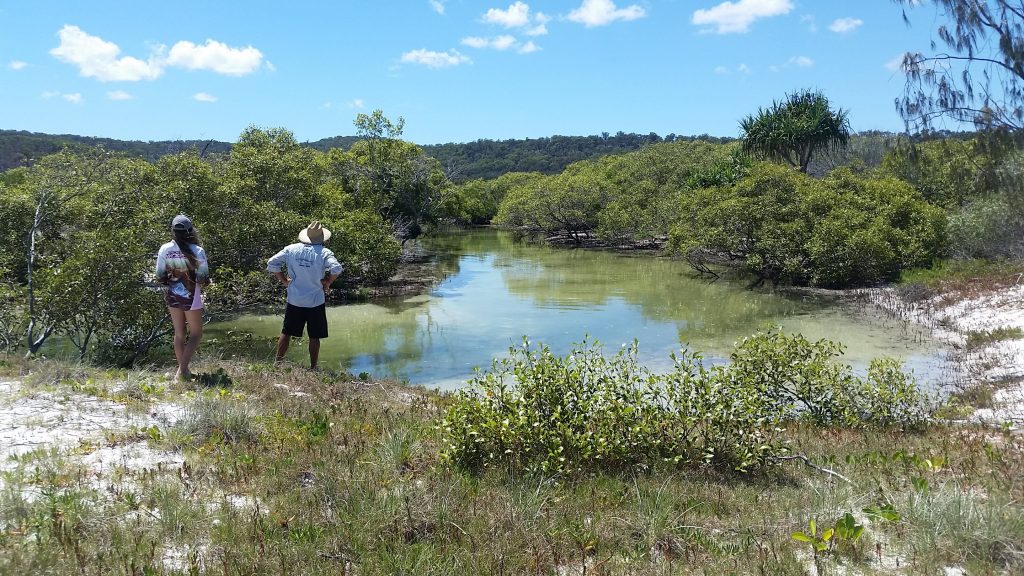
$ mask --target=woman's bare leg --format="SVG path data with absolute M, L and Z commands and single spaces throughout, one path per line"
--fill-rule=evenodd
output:
M 187 343 L 185 344 L 179 364 L 182 376 L 187 377 L 191 376 L 189 365 L 193 356 L 197 349 L 203 334 L 203 309 L 198 310 L 193 310 L 183 311 L 186 320 L 188 325 L 189 337 Z
M 186 336 L 187 332 L 185 311 L 176 308 L 168 307 L 169 314 L 171 319 L 174 330 L 173 341 L 173 349 L 178 365 L 175 377 L 177 379 L 182 377 L 182 360 L 184 353 Z M 186 371 L 187 373 L 187 362 L 186 365 Z

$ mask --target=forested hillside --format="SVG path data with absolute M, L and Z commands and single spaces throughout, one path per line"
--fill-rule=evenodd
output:
M 58 152 L 65 147 L 80 150 L 101 146 L 110 151 L 119 152 L 138 157 L 154 162 L 165 155 L 174 154 L 193 148 L 210 153 L 224 153 L 231 150 L 231 143 L 212 140 L 131 141 L 64 134 L 60 135 L 10 130 L 0 130 L 0 171 L 25 165 L 44 156 Z
M 467 143 L 450 143 L 421 146 L 425 153 L 439 160 L 454 182 L 480 178 L 494 178 L 509 172 L 538 172 L 546 174 L 559 173 L 572 162 L 636 150 L 648 144 L 665 141 L 692 140 L 698 138 L 669 135 L 662 137 L 654 133 L 644 135 L 619 132 L 613 135 L 559 136 L 520 140 L 479 140 Z M 101 145 L 108 150 L 122 152 L 151 161 L 192 148 L 209 153 L 225 153 L 231 150 L 231 143 L 212 140 L 162 141 L 130 141 L 69 135 L 54 135 L 22 131 L 0 130 L 0 171 L 26 164 L 30 161 L 59 151 L 64 147 L 90 147 Z M 356 136 L 335 136 L 303 144 L 322 152 L 336 149 L 347 150 L 360 139 Z M 701 136 L 702 140 L 726 142 L 732 139 Z
M 558 173 L 573 162 L 637 150 L 646 145 L 666 141 L 703 140 L 723 143 L 733 140 L 704 135 L 697 137 L 669 135 L 662 137 L 654 133 L 645 135 L 619 132 L 614 135 L 605 134 L 586 136 L 555 136 L 535 139 L 515 140 L 487 140 L 483 139 L 468 143 L 452 143 L 424 146 L 425 152 L 437 159 L 445 166 L 454 181 L 465 181 L 479 178 L 490 179 L 511 172 L 538 172 L 544 174 Z

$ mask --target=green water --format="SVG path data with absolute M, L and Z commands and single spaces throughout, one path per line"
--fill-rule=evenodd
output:
M 601 341 L 609 352 L 637 338 L 642 362 L 654 369 L 669 366 L 669 353 L 685 345 L 704 353 L 710 362 L 723 362 L 735 341 L 765 326 L 776 325 L 811 338 L 831 338 L 847 345 L 846 361 L 862 368 L 873 357 L 888 355 L 904 358 L 908 366 L 925 379 L 938 373 L 940 362 L 937 345 L 920 334 L 907 334 L 904 328 L 833 301 L 748 290 L 744 285 L 698 278 L 684 262 L 644 255 L 631 256 L 599 251 L 555 248 L 517 242 L 507 233 L 491 230 L 475 230 L 422 240 L 446 278 L 427 295 L 328 308 L 330 337 L 322 341 L 321 365 L 443 388 L 461 387 L 477 366 L 484 367 L 528 336 L 532 342 L 545 342 L 561 353 L 586 336 Z M 207 328 L 209 336 L 223 338 L 228 330 L 272 337 L 280 333 L 282 315 L 250 315 Z M 294 345 L 288 356 L 298 362 L 307 362 L 304 346 Z M 271 356 L 269 345 L 261 344 L 260 353 Z

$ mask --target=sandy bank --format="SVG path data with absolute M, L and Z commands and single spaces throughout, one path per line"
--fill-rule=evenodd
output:
M 953 388 L 962 391 L 973 390 L 990 390 L 991 394 L 973 414 L 976 419 L 987 423 L 1000 425 L 1008 423 L 1015 427 L 1024 426 L 1024 338 L 1008 337 L 986 341 L 983 334 L 1002 329 L 1024 330 L 1024 281 L 1006 286 L 928 294 L 910 287 L 894 287 L 864 290 L 860 294 L 890 315 L 926 326 L 936 338 L 947 343 L 955 350 L 954 361 L 956 372 Z

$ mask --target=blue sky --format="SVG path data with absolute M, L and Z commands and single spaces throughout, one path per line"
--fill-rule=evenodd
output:
M 929 5 L 912 11 L 910 28 L 903 23 L 900 7 L 887 0 L 848 2 L 836 0 L 541 0 L 531 1 L 421 0 L 274 1 L 0 0 L 0 128 L 145 140 L 212 138 L 232 142 L 247 125 L 290 128 L 301 141 L 352 133 L 355 114 L 381 108 L 387 116 L 406 118 L 405 138 L 422 144 L 612 132 L 738 135 L 739 118 L 801 87 L 821 89 L 835 105 L 848 109 L 854 130 L 903 128 L 893 104 L 905 82 L 895 63 L 904 51 L 927 51 L 938 17 Z

